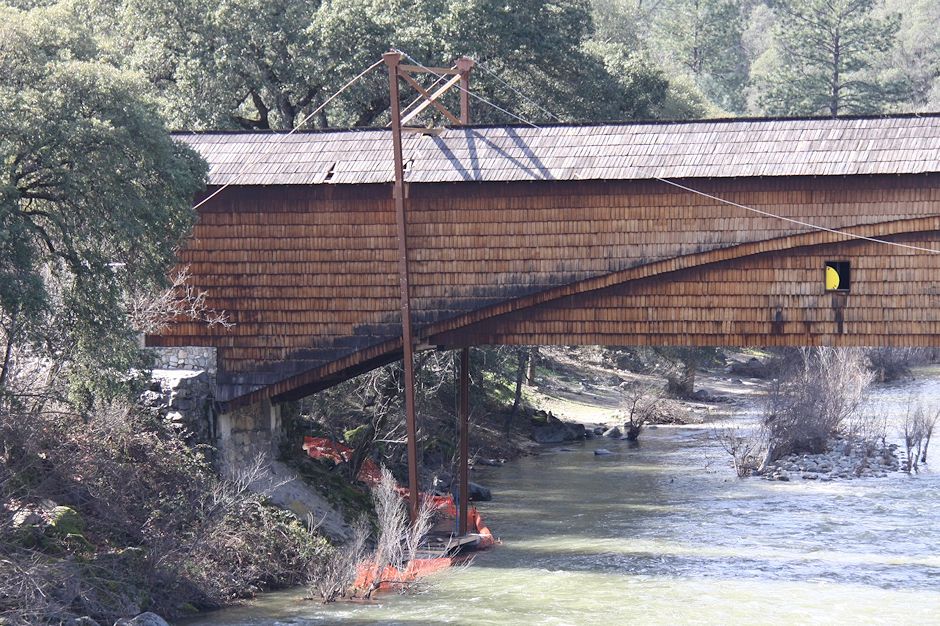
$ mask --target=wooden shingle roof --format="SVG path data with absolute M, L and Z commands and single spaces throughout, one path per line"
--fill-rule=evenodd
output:
M 402 138 L 407 181 L 428 182 L 686 178 L 716 178 L 766 176 L 830 176 L 940 172 L 940 114 L 916 116 L 796 119 L 757 119 L 617 124 L 478 127 L 446 128 L 436 135 L 407 134 Z M 386 183 L 393 180 L 391 132 L 386 129 L 296 132 L 292 135 L 265 132 L 216 132 L 180 133 L 175 136 L 195 148 L 210 163 L 210 185 L 288 185 Z

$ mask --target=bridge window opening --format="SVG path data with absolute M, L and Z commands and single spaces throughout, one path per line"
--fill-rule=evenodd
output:
M 826 291 L 848 292 L 851 287 L 851 270 L 849 261 L 827 261 L 825 264 L 825 272 L 824 279 Z

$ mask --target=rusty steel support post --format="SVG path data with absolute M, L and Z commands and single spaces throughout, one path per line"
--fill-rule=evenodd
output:
M 382 56 L 388 67 L 395 177 L 393 188 L 396 216 L 398 246 L 403 352 L 405 407 L 407 435 L 407 451 L 409 486 L 409 510 L 412 521 L 417 520 L 418 500 L 417 434 L 415 410 L 413 344 L 408 267 L 407 225 L 405 208 L 406 192 L 403 171 L 402 136 L 398 81 L 401 56 L 398 52 L 388 52 Z
M 470 72 L 474 65 L 474 61 L 467 57 L 462 57 L 456 62 L 456 67 L 460 74 L 460 119 L 462 124 L 466 125 L 470 124 Z
M 462 536 L 466 535 L 468 530 L 469 474 L 469 347 L 464 347 L 461 352 L 460 361 L 459 407 L 458 415 L 459 427 L 459 487 L 458 534 Z M 462 56 L 456 63 L 456 67 L 460 74 L 460 120 L 463 125 L 470 124 L 470 72 L 474 64 L 473 60 Z
M 469 348 L 463 347 L 460 357 L 459 390 L 459 408 L 458 412 L 459 434 L 459 487 L 458 534 L 462 536 L 467 534 L 468 528 L 469 474 Z

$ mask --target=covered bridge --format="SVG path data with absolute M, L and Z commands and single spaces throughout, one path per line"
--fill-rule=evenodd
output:
M 460 127 L 409 134 L 404 139 L 408 276 L 417 345 L 455 347 L 484 344 L 723 345 L 940 345 L 940 248 L 940 115 L 829 119 L 760 119 L 527 127 Z M 226 311 L 235 325 L 228 330 L 182 321 L 146 341 L 152 346 L 217 346 L 219 399 L 231 406 L 299 397 L 401 356 L 402 338 L 391 131 L 383 129 L 292 133 L 190 133 L 176 136 L 200 152 L 210 164 L 210 192 L 229 185 L 199 209 L 198 225 L 181 255 L 196 287 L 208 293 L 208 306 Z

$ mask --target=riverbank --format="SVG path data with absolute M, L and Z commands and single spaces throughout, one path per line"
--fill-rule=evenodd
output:
M 497 549 L 478 554 L 471 568 L 435 575 L 426 594 L 381 596 L 373 605 L 323 605 L 305 600 L 302 590 L 264 595 L 240 608 L 204 616 L 192 624 L 254 626 L 273 622 L 400 625 L 416 623 L 494 625 L 526 623 L 623 624 L 671 623 L 675 624 L 780 623 L 927 624 L 940 614 L 940 532 L 931 521 L 940 519 L 940 476 L 929 468 L 940 467 L 940 453 L 932 449 L 927 468 L 914 478 L 899 472 L 875 480 L 774 482 L 736 479 L 728 458 L 711 434 L 716 419 L 707 423 L 649 429 L 635 446 L 626 441 L 596 440 L 541 448 L 540 455 L 525 455 L 499 467 L 479 466 L 477 477 L 493 489 L 494 500 L 480 505 L 484 517 L 503 542 Z M 873 395 L 893 421 L 901 420 L 908 395 L 940 396 L 940 376 L 874 388 Z M 600 446 L 615 453 L 601 458 L 593 453 Z M 738 422 L 754 418 L 743 405 Z
M 697 375 L 695 392 L 691 398 L 669 397 L 665 391 L 667 380 L 661 372 L 644 373 L 620 366 L 603 350 L 596 347 L 582 348 L 541 348 L 542 363 L 533 385 L 524 388 L 523 395 L 528 403 L 567 421 L 583 424 L 588 428 L 622 426 L 625 412 L 638 389 L 659 393 L 660 410 L 654 412 L 649 425 L 675 424 L 682 425 L 700 424 L 725 419 L 744 411 L 749 411 L 767 387 L 767 380 L 732 373 L 729 365 L 717 365 L 701 369 Z M 732 351 L 732 358 L 741 361 L 751 357 L 744 351 Z
M 248 489 L 258 476 L 252 466 L 230 476 L 218 476 L 204 449 L 191 446 L 173 423 L 137 407 L 117 403 L 97 406 L 85 416 L 53 411 L 36 412 L 23 419 L 3 420 L 4 457 L 0 467 L 0 484 L 6 496 L 0 505 L 0 624 L 61 624 L 84 618 L 83 624 L 113 624 L 117 619 L 151 611 L 170 619 L 224 606 L 260 592 L 305 583 L 310 566 L 330 549 L 325 539 L 307 529 L 290 513 L 269 505 L 264 495 Z
M 666 379 L 659 375 L 632 371 L 603 356 L 597 359 L 582 349 L 545 349 L 533 385 L 522 388 L 524 403 L 511 422 L 501 413 L 475 419 L 472 440 L 474 454 L 473 480 L 494 489 L 497 512 L 505 501 L 527 501 L 506 478 L 518 464 L 529 466 L 529 459 L 544 458 L 558 462 L 544 467 L 547 479 L 565 481 L 559 473 L 568 467 L 567 458 L 578 459 L 591 471 L 620 473 L 624 463 L 630 469 L 631 481 L 637 481 L 640 472 L 665 470 L 673 473 L 668 482 L 660 484 L 659 495 L 670 499 L 672 484 L 692 468 L 703 476 L 722 476 L 727 483 L 731 462 L 716 445 L 712 432 L 726 424 L 754 420 L 757 410 L 756 401 L 767 382 L 732 372 L 727 365 L 710 367 L 699 373 L 693 399 L 657 398 L 657 418 L 641 434 L 638 443 L 608 436 L 593 443 L 578 435 L 559 446 L 539 446 L 532 438 L 537 429 L 545 427 L 549 414 L 581 427 L 580 432 L 589 433 L 623 425 L 624 408 L 635 397 L 635 389 L 662 390 Z M 225 567 L 239 567 L 239 587 L 232 587 L 232 592 L 218 601 L 217 606 L 300 579 L 273 573 L 262 561 L 250 562 L 239 546 L 250 542 L 274 555 L 280 550 L 302 552 L 301 548 L 265 541 L 267 533 L 307 533 L 296 521 L 282 516 L 291 527 L 268 524 L 266 514 L 252 517 L 267 527 L 259 530 L 249 524 L 235 544 L 229 542 L 231 562 L 225 561 L 215 568 L 228 581 Z M 838 458 L 829 459 L 831 471 L 821 459 L 787 458 L 784 464 L 769 474 L 781 482 L 782 471 L 795 482 L 825 482 L 841 478 Z M 184 611 L 211 606 L 202 601 L 183 604 L 169 603 L 163 613 L 173 618 Z M 669 441 L 681 443 L 684 449 L 681 466 L 669 467 Z M 426 471 L 422 484 L 431 485 L 428 474 L 447 479 L 445 465 Z M 887 471 L 870 465 L 858 474 L 862 477 L 887 475 Z M 145 603 L 128 606 L 128 613 L 138 608 L 164 606 L 148 598 Z M 280 573 L 303 577 L 303 568 L 295 563 L 292 570 L 278 569 Z M 604 515 L 606 510 L 598 504 L 586 503 L 583 508 Z M 498 536 L 504 536 L 499 517 L 491 525 Z M 596 488 L 630 489 L 633 482 L 617 487 L 599 483 Z M 654 450 L 665 457 L 650 462 L 647 457 Z M 613 500 L 603 500 L 615 512 L 622 508 Z M 641 468 L 632 464 L 636 458 L 647 459 Z M 656 508 L 655 501 L 636 505 Z M 179 588 L 164 588 L 165 593 L 176 593 Z M 818 479 L 795 480 L 816 474 Z M 98 541 L 93 532 L 86 534 L 94 542 Z M 574 512 L 574 519 L 579 519 L 584 512 Z M 608 454 L 598 455 L 602 447 Z M 487 507 L 483 512 L 490 519 Z

